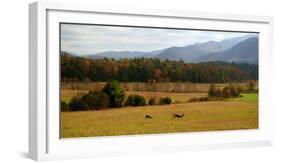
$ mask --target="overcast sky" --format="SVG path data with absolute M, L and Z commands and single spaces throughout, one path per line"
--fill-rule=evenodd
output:
M 150 51 L 157 50 L 174 46 L 184 46 L 196 43 L 210 41 L 219 41 L 225 39 L 246 35 L 248 33 L 226 32 L 203 31 L 195 30 L 186 30 L 164 29 L 146 28 L 124 27 L 106 26 L 84 25 L 65 24 L 61 24 L 61 50 L 63 51 L 70 52 L 75 54 L 84 55 L 107 51 Z

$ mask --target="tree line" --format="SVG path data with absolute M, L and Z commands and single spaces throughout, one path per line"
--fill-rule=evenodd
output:
M 258 80 L 258 65 L 253 65 L 245 63 L 208 62 L 206 63 L 187 63 L 181 60 L 178 61 L 162 60 L 155 58 L 144 58 L 124 59 L 116 60 L 111 58 L 92 59 L 70 55 L 65 52 L 61 52 L 61 78 L 63 82 L 83 82 L 107 81 L 113 79 L 122 82 L 146 82 L 150 80 L 154 80 L 158 82 L 177 82 L 210 83 L 242 82 L 249 80 Z

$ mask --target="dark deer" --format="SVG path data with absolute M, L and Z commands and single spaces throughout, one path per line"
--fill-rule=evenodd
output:
M 179 118 L 177 119 L 182 118 L 184 117 L 184 114 L 179 115 L 181 114 L 177 114 L 173 113 L 173 117 L 175 118 Z
M 152 116 L 148 115 L 147 116 L 146 114 L 145 119 L 152 119 Z

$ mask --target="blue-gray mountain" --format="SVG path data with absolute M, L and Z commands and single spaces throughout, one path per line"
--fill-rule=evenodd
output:
M 227 39 L 219 42 L 215 41 L 210 41 L 203 43 L 199 43 L 182 47 L 175 47 L 169 48 L 162 52 L 157 55 L 156 57 L 161 59 L 178 60 L 180 59 L 185 61 L 186 62 L 203 62 L 205 61 L 201 59 L 205 56 L 207 56 L 211 53 L 214 53 L 224 51 L 231 48 L 241 42 L 251 37 L 253 37 L 253 35 L 245 35 L 247 36 L 238 37 L 230 39 Z
M 205 56 L 199 58 L 198 61 L 204 62 L 209 61 L 220 61 L 241 63 L 243 62 L 253 64 L 258 64 L 258 38 L 254 37 L 246 39 L 246 40 L 239 43 L 233 47 L 227 50 L 219 52 L 209 54 Z
M 258 56 L 258 39 L 256 35 L 247 35 L 239 37 L 223 40 L 218 42 L 216 41 L 210 41 L 202 43 L 198 43 L 182 47 L 172 47 L 164 49 L 157 50 L 149 52 L 135 51 L 109 51 L 86 56 L 84 57 L 95 59 L 107 57 L 108 58 L 122 59 L 123 58 L 158 58 L 162 60 L 168 59 L 169 60 L 182 60 L 186 62 L 194 63 L 199 62 L 215 61 L 238 62 L 245 62 L 250 63 L 257 64 Z

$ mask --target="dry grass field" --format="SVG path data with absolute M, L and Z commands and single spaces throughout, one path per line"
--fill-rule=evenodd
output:
M 143 96 L 147 100 L 154 98 L 158 100 L 163 97 L 170 97 L 173 103 L 169 105 L 160 105 L 132 107 L 124 107 L 116 109 L 108 109 L 96 111 L 61 112 L 61 134 L 62 138 L 81 137 L 106 136 L 126 135 L 149 134 L 186 132 L 207 131 L 229 130 L 248 129 L 254 129 L 258 128 L 258 94 L 254 93 L 242 94 L 242 97 L 219 101 L 197 102 L 187 102 L 192 98 L 204 97 L 208 96 L 207 91 L 211 84 L 199 84 L 181 83 L 181 87 L 177 88 L 179 92 L 174 92 L 169 89 L 176 90 L 173 83 L 158 83 L 153 91 L 143 91 L 146 83 L 121 83 L 122 87 L 126 90 L 126 97 L 134 94 Z M 78 83 L 71 85 L 66 84 L 62 85 L 61 94 L 61 101 L 70 102 L 71 98 L 77 95 L 86 93 L 90 90 L 96 91 L 101 89 L 105 83 L 93 83 L 85 84 Z M 178 119 L 173 118 L 173 113 L 186 115 L 182 118 Z M 170 88 L 165 91 L 159 92 L 158 89 L 162 89 L 166 86 Z M 145 115 L 151 115 L 153 119 L 145 119 Z M 223 87 L 227 84 L 221 84 L 217 86 Z M 239 86 L 246 86 L 243 83 Z
M 167 133 L 184 132 L 207 131 L 227 130 L 248 129 L 254 129 L 258 128 L 258 109 L 257 94 L 243 94 L 242 98 L 225 101 L 200 102 L 163 105 L 132 107 L 126 107 L 118 109 L 95 111 L 69 112 L 61 112 L 61 122 L 62 126 L 61 134 L 63 138 L 80 137 L 105 136 L 124 135 L 147 134 Z M 172 117 L 172 113 L 185 114 L 183 118 L 179 119 L 175 119 Z M 145 119 L 145 115 L 150 114 L 153 119 Z

